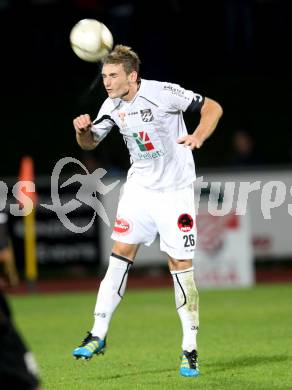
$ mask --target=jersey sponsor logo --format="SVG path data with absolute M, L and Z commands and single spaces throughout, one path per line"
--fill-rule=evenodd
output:
M 161 157 L 165 155 L 165 152 L 162 150 L 159 149 L 152 152 L 137 153 L 140 160 L 144 160 L 153 159 Z
M 150 122 L 154 120 L 153 115 L 151 109 L 143 109 L 145 110 L 140 110 L 140 112 L 142 119 L 143 122 Z
M 169 85 L 165 85 L 163 88 L 163 89 L 171 92 L 171 93 L 180 97 L 185 97 L 185 91 L 183 89 L 174 87 L 175 86 Z
M 114 227 L 113 229 L 115 233 L 120 234 L 126 234 L 130 232 L 132 224 L 128 221 L 125 219 L 118 217 L 117 217 L 115 221 Z
M 178 219 L 178 222 L 177 222 L 179 229 L 183 232 L 189 232 L 192 228 L 194 224 L 193 218 L 188 214 L 181 214 Z
M 179 96 L 177 97 L 182 98 L 186 100 L 189 100 L 189 96 L 185 94 L 185 90 L 181 88 L 176 87 L 172 85 L 166 85 L 162 88 L 165 90 L 170 92 L 174 95 Z M 197 101 L 201 102 L 202 98 L 203 99 L 201 95 L 197 94 L 194 94 L 194 100 Z
M 146 132 L 140 131 L 142 132 L 134 133 L 133 132 L 133 136 L 140 150 L 140 151 L 144 152 L 145 151 L 149 151 L 154 150 L 154 147 L 151 141 L 147 132 Z

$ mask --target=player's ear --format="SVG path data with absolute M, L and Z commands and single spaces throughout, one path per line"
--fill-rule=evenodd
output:
M 130 82 L 134 82 L 133 83 L 137 81 L 138 75 L 136 71 L 132 71 L 129 75 L 129 78 Z

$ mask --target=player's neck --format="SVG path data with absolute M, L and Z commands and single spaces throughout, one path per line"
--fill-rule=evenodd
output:
M 130 86 L 129 89 L 128 93 L 124 96 L 123 95 L 122 100 L 129 102 L 133 100 L 137 93 L 140 87 L 140 82 L 136 82 L 136 83 Z

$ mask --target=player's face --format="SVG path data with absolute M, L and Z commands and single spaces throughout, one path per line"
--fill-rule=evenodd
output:
M 121 98 L 125 100 L 131 100 L 136 92 L 135 88 L 137 76 L 136 78 L 136 72 L 132 72 L 131 74 L 127 75 L 122 64 L 103 64 L 102 74 L 103 80 L 104 85 L 109 97 L 113 99 L 116 98 Z

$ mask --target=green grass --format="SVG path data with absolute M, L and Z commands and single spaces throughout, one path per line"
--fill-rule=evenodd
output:
M 200 296 L 201 315 L 200 320 L 199 347 L 201 376 L 197 378 L 182 378 L 178 373 L 181 338 L 180 322 L 175 310 L 174 299 L 172 290 L 128 290 L 113 318 L 108 338 L 108 347 L 104 356 L 94 357 L 90 362 L 76 361 L 71 356 L 72 349 L 78 345 L 92 325 L 92 313 L 95 302 L 95 293 L 83 293 L 10 297 L 16 323 L 37 358 L 45 390 L 75 390 L 115 389 L 120 390 L 143 389 L 180 389 L 227 390 L 241 389 L 248 390 L 292 389 L 292 285 L 272 285 L 243 289 L 231 290 L 201 291 Z

